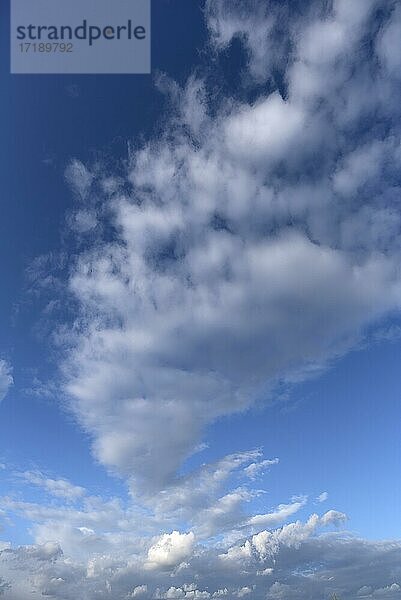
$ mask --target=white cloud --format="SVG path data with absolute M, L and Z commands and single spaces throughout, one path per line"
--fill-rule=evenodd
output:
M 401 597 L 401 587 L 396 583 L 394 583 L 389 586 L 383 587 L 385 588 L 380 588 L 376 589 L 373 593 L 373 597 L 398 597 L 396 596 Z
M 215 535 L 233 540 L 266 526 L 271 526 L 285 520 L 303 505 L 296 502 L 287 506 L 283 505 L 264 516 L 261 522 L 251 522 L 245 506 L 263 492 L 245 486 L 247 479 L 243 466 L 263 460 L 261 450 L 229 455 L 214 464 L 204 465 L 196 471 L 178 480 L 175 485 L 146 499 L 145 507 L 131 501 L 127 503 L 115 498 L 104 499 L 87 495 L 81 487 L 60 479 L 50 480 L 38 472 L 16 473 L 18 478 L 31 485 L 40 486 L 57 499 L 59 503 L 34 503 L 8 497 L 0 498 L 0 514 L 22 517 L 31 522 L 31 530 L 37 543 L 43 544 L 49 541 L 60 543 L 68 555 L 80 560 L 90 560 L 94 553 L 109 551 L 138 553 L 153 546 L 160 552 L 183 540 L 191 543 L 192 535 L 186 536 L 176 532 L 156 541 L 149 537 L 169 525 L 173 529 L 177 528 L 190 530 L 201 543 Z M 153 556 L 156 551 L 154 547 L 149 553 Z M 242 487 L 231 487 L 240 483 Z
M 61 498 L 72 501 L 76 500 L 86 494 L 86 491 L 83 487 L 74 485 L 64 479 L 54 479 L 46 477 L 46 476 L 38 471 L 28 471 L 21 473 L 17 473 L 17 476 L 29 483 L 42 488 L 55 497 Z
M 148 589 L 147 585 L 139 585 L 141 586 L 136 586 L 128 597 L 136 598 L 142 596 L 147 593 Z
M 0 402 L 3 400 L 12 384 L 13 384 L 12 370 L 9 364 L 5 361 L 0 359 Z
M 249 76 L 261 82 L 273 78 L 272 69 L 278 65 L 285 65 L 291 48 L 290 37 L 289 33 L 294 17 L 295 10 L 291 10 L 285 3 L 280 5 L 264 1 L 255 1 L 251 3 L 247 3 L 240 0 L 221 0 L 217 2 L 207 0 L 205 8 L 210 37 L 211 46 L 217 53 L 226 50 L 235 38 L 240 39 L 247 52 L 247 68 L 242 75 L 246 83 Z
M 178 565 L 186 559 L 188 559 L 192 553 L 194 547 L 195 539 L 193 532 L 186 533 L 182 534 L 178 531 L 174 531 L 170 534 L 164 534 L 157 540 L 155 544 L 151 546 L 148 552 L 148 567 L 152 568 L 165 567 L 169 567 Z
M 244 466 L 261 459 L 262 455 L 260 450 L 256 450 L 229 455 L 212 464 L 205 464 L 185 477 L 178 478 L 175 483 L 146 499 L 148 505 L 152 507 L 156 514 L 160 517 L 179 513 L 181 519 L 198 520 L 198 515 L 202 515 L 201 522 L 205 524 L 205 512 L 214 507 L 222 497 L 222 491 L 232 478 L 243 478 Z M 244 492 L 244 500 L 246 495 Z
M 65 174 L 66 179 L 70 185 L 79 200 L 84 201 L 88 196 L 93 180 L 93 176 L 82 162 L 74 158 L 67 167 Z
M 305 134 L 305 122 L 306 116 L 302 109 L 294 103 L 289 103 L 282 99 L 279 93 L 274 93 L 253 106 L 242 106 L 226 119 L 224 126 L 225 141 L 229 152 L 243 163 L 249 162 L 253 167 L 261 162 L 265 168 L 272 163 L 287 156 L 301 134 Z
M 375 597 L 398 598 L 399 588 L 401 545 L 394 542 L 367 542 L 342 533 L 320 533 L 319 529 L 336 522 L 337 516 L 313 515 L 305 522 L 298 521 L 272 531 L 265 531 L 237 543 L 219 556 L 214 546 L 209 544 L 194 546 L 194 540 L 187 534 L 165 534 L 148 549 L 144 545 L 136 555 L 122 544 L 111 552 L 98 553 L 86 563 L 69 558 L 55 542 L 0 551 L 0 567 L 3 578 L 12 587 L 3 594 L 7 600 L 23 600 L 27 595 L 39 598 L 45 592 L 57 598 L 72 599 L 78 596 L 84 600 L 112 597 L 125 598 L 141 597 L 145 599 L 186 598 L 250 597 L 260 600 L 265 599 L 267 589 L 271 597 L 295 598 L 319 600 L 326 594 L 335 592 L 347 600 L 357 597 Z M 155 554 L 152 569 L 147 568 L 150 552 Z
M 249 465 L 244 469 L 244 473 L 252 480 L 263 474 L 268 468 L 279 463 L 279 458 L 273 459 L 266 459 L 259 462 L 254 462 Z
M 318 503 L 322 503 L 326 501 L 327 501 L 329 494 L 328 496 L 328 492 L 323 492 L 318 496 L 317 496 L 316 500 Z
M 299 521 L 291 523 L 273 531 L 265 530 L 255 535 L 242 546 L 235 545 L 228 549 L 226 553 L 220 555 L 221 560 L 237 563 L 239 567 L 243 563 L 248 563 L 254 559 L 255 555 L 260 558 L 273 557 L 278 553 L 282 547 L 299 548 L 302 542 L 308 539 L 315 533 L 318 528 L 342 522 L 346 519 L 344 514 L 332 511 L 320 517 L 316 514 L 312 515 L 306 523 Z
M 192 598 L 197 599 L 207 599 L 211 598 L 211 594 L 205 590 L 202 591 L 197 588 L 196 584 L 188 584 L 178 588 L 174 586 L 172 586 L 164 592 L 160 590 L 157 591 L 155 598 L 160 599 L 188 599 Z
M 97 224 L 97 220 L 96 215 L 93 211 L 87 210 L 80 210 L 75 212 L 73 216 L 70 220 L 70 227 L 79 234 L 86 233 L 94 229 Z
M 330 510 L 324 514 L 321 518 L 321 523 L 324 525 L 334 525 L 338 526 L 344 523 L 347 519 L 346 515 L 345 514 L 338 511 L 332 510 Z
M 342 195 L 347 196 L 357 193 L 360 188 L 364 185 L 373 185 L 385 167 L 386 163 L 390 163 L 391 161 L 400 162 L 401 156 L 401 150 L 399 142 L 396 138 L 390 138 L 385 141 L 374 141 L 366 145 L 361 146 L 352 152 L 348 154 L 344 162 L 335 173 L 333 179 L 334 190 Z
M 390 18 L 384 27 L 381 36 L 379 36 L 377 46 L 379 56 L 382 60 L 386 68 L 390 71 L 393 76 L 400 78 L 401 59 L 399 49 L 399 41 L 401 33 L 401 11 L 400 7 L 395 5 L 394 10 Z
M 244 586 L 236 591 L 235 593 L 234 591 L 234 596 L 239 597 L 237 598 L 242 598 L 252 593 L 253 589 L 253 587 L 248 586 Z
M 398 232 L 400 224 L 392 175 L 401 157 L 399 140 L 394 128 L 374 128 L 357 138 L 358 124 L 371 111 L 390 124 L 396 109 L 389 100 L 393 78 L 381 72 L 361 41 L 364 35 L 381 36 L 368 28 L 375 1 L 349 3 L 337 0 L 331 11 L 322 14 L 312 9 L 297 19 L 297 33 L 291 25 L 289 62 L 281 66 L 289 90 L 285 100 L 278 91 L 262 92 L 252 104 L 234 99 L 209 108 L 207 81 L 191 77 L 185 89 L 161 77 L 159 87 L 167 90 L 174 108 L 164 133 L 132 152 L 126 174 L 127 186 L 107 187 L 111 175 L 95 169 L 97 179 L 84 175 L 89 170 L 76 163 L 69 175 L 79 189 L 94 185 L 103 230 L 116 232 L 112 240 L 98 236 L 79 254 L 68 285 L 80 308 L 73 330 L 66 341 L 70 352 L 63 366 L 65 387 L 78 422 L 93 436 L 93 452 L 100 462 L 129 481 L 134 495 L 149 495 L 173 485 L 177 469 L 199 443 L 204 426 L 215 419 L 248 408 L 261 390 L 273 387 L 278 378 L 293 382 L 320 370 L 332 358 L 350 349 L 366 328 L 401 305 Z M 209 3 L 206 11 L 216 50 L 225 48 L 236 35 L 247 45 L 251 64 L 260 40 L 254 19 L 267 26 L 278 18 L 272 7 L 268 15 L 261 5 L 222 4 Z M 349 83 L 352 68 L 360 78 Z M 360 103 L 368 96 L 370 105 Z
M 352 4 L 343 0 L 333 0 L 332 9 L 325 18 L 312 18 L 296 32 L 297 47 L 293 61 L 289 68 L 288 82 L 292 97 L 304 103 L 312 103 L 319 98 L 331 102 L 330 94 L 335 91 L 341 94 L 352 94 L 352 86 L 345 89 L 344 85 L 351 72 L 354 61 L 358 61 L 360 55 L 356 54 L 352 59 L 349 53 L 353 51 L 359 53 L 362 38 L 367 32 L 370 17 L 375 6 L 380 3 L 376 0 L 356 0 Z M 339 109 L 338 99 L 334 110 Z
M 301 499 L 303 500 L 293 502 L 287 505 L 283 504 L 279 505 L 275 511 L 270 513 L 253 515 L 249 520 L 247 524 L 258 528 L 273 527 L 279 523 L 284 521 L 297 512 L 306 504 L 306 499 Z

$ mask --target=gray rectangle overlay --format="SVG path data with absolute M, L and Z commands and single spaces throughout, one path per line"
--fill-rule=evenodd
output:
M 11 25 L 10 38 L 11 74 L 148 74 L 151 70 L 151 0 L 11 0 Z

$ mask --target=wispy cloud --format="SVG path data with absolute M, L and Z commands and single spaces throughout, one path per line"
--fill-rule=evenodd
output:
M 85 495 L 86 491 L 83 487 L 74 485 L 64 479 L 53 479 L 46 476 L 39 471 L 26 471 L 21 473 L 16 473 L 17 476 L 28 483 L 41 488 L 53 496 L 63 499 L 73 501 L 78 499 Z
M 0 359 L 0 402 L 3 400 L 12 384 L 13 384 L 12 369 L 9 364 L 5 361 Z
M 320 503 L 322 503 L 328 500 L 329 494 L 328 496 L 328 492 L 322 492 L 318 497 L 317 495 L 316 501 Z

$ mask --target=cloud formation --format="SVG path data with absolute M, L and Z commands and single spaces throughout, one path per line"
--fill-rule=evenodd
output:
M 246 512 L 249 497 L 261 491 L 246 486 L 248 466 L 266 462 L 258 451 L 226 456 L 213 465 L 205 465 L 182 481 L 171 494 L 161 494 L 155 498 L 153 511 L 116 498 L 103 499 L 85 492 L 72 504 L 69 498 L 54 498 L 37 504 L 11 498 L 0 498 L 0 514 L 30 520 L 34 545 L 14 548 L 7 544 L 0 544 L 1 591 L 6 600 L 21 600 L 46 596 L 68 600 L 79 597 L 84 600 L 141 598 L 148 600 L 175 598 L 239 598 L 249 596 L 258 600 L 269 598 L 301 598 L 317 600 L 336 592 L 344 599 L 385 597 L 395 599 L 400 598 L 401 562 L 401 544 L 397 542 L 369 542 L 355 537 L 345 531 L 346 515 L 333 509 L 294 521 L 294 514 L 308 507 L 308 498 L 294 499 L 288 505 L 281 505 L 261 516 Z M 35 479 L 26 478 L 27 484 L 37 486 Z
M 67 599 L 79 597 L 85 600 L 96 598 L 127 598 L 139 597 L 149 600 L 169 598 L 235 598 L 247 596 L 257 599 L 276 598 L 300 598 L 318 600 L 332 593 L 340 594 L 343 599 L 385 597 L 394 600 L 401 597 L 400 580 L 400 544 L 393 542 L 367 542 L 344 533 L 326 532 L 327 528 L 342 522 L 345 516 L 332 510 L 320 516 L 315 514 L 305 521 L 296 521 L 274 530 L 264 530 L 225 548 L 199 544 L 192 533 L 181 534 L 177 531 L 161 536 L 151 544 L 137 545 L 134 552 L 130 546 L 125 552 L 123 543 L 114 547 L 112 552 L 96 553 L 85 563 L 63 553 L 59 545 L 53 542 L 13 549 L 9 548 L 0 552 L 1 588 L 5 599 L 22 600 L 27 597 L 38 598 L 45 596 Z M 76 545 L 86 545 L 84 536 Z
M 205 427 L 218 418 L 248 409 L 256 400 L 267 397 L 278 381 L 296 382 L 312 375 L 358 343 L 366 331 L 401 304 L 399 185 L 397 174 L 401 165 L 399 59 L 394 42 L 400 30 L 400 9 L 391 1 L 383 8 L 379 0 L 335 0 L 331 3 L 303 3 L 305 8 L 289 12 L 289 4 L 227 0 L 207 1 L 205 15 L 216 62 L 236 38 L 243 46 L 246 65 L 241 80 L 241 92 L 224 99 L 213 93 L 211 73 L 191 77 L 184 88 L 160 76 L 158 86 L 170 95 L 165 126 L 158 137 L 132 149 L 123 175 L 73 160 L 65 175 L 80 205 L 68 221 L 79 237 L 77 256 L 70 266 L 67 288 L 77 308 L 74 323 L 56 334 L 65 356 L 60 369 L 71 412 L 91 437 L 95 459 L 128 482 L 130 500 L 96 497 L 62 478 L 49 478 L 36 470 L 23 473 L 24 483 L 41 488 L 53 498 L 46 505 L 11 497 L 0 499 L 0 513 L 30 520 L 34 545 L 1 550 L 0 594 L 10 600 L 30 598 L 191 598 L 320 599 L 336 592 L 342 598 L 401 598 L 401 544 L 395 541 L 369 542 L 344 532 L 347 516 L 333 509 L 303 517 L 309 503 L 306 497 L 286 498 L 280 506 L 269 506 L 264 490 L 256 489 L 259 475 L 279 462 L 256 450 L 232 454 L 182 476 L 178 469 L 200 444 Z M 0 362 L 0 392 L 12 383 L 6 365 Z M 256 514 L 249 507 L 255 499 L 266 506 Z M 328 502 L 324 491 L 314 502 Z
M 267 44 L 274 43 L 275 35 L 286 36 L 291 50 L 281 68 L 285 93 L 269 88 L 253 100 L 208 101 L 208 76 L 190 79 L 185 90 L 164 79 L 160 87 L 168 90 L 175 107 L 161 135 L 132 151 L 124 179 L 96 168 L 96 176 L 75 159 L 67 173 L 76 192 L 103 223 L 98 236 L 91 237 L 73 267 L 68 285 L 79 309 L 63 370 L 71 407 L 82 426 L 93 436 L 93 453 L 101 463 L 128 480 L 135 494 L 149 494 L 173 484 L 178 467 L 200 441 L 204 426 L 224 415 L 243 410 L 278 380 L 298 381 L 354 345 L 367 328 L 400 307 L 401 294 L 397 171 L 401 158 L 396 97 L 400 79 L 393 73 L 391 47 L 386 41 L 398 25 L 399 11 L 390 9 L 374 19 L 379 2 L 335 0 L 331 9 L 321 12 L 312 3 L 305 14 L 296 14 L 285 33 L 278 27 L 279 9 L 264 16 L 263 3 L 207 2 L 206 11 L 212 42 L 217 51 L 227 48 L 234 36 L 242 40 L 248 53 L 249 76 L 260 84 L 260 73 L 272 70 L 270 52 L 257 52 L 262 31 Z

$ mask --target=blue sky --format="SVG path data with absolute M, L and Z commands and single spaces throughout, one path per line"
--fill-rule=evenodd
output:
M 154 0 L 152 22 L 152 76 L 13 76 L 9 74 L 8 3 L 1 4 L 0 92 L 2 211 L 0 242 L 0 596 L 13 600 L 29 597 L 86 598 L 329 598 L 333 592 L 344 598 L 401 598 L 400 449 L 399 445 L 401 324 L 400 227 L 400 58 L 401 11 L 398 1 L 361 0 L 321 3 Z

